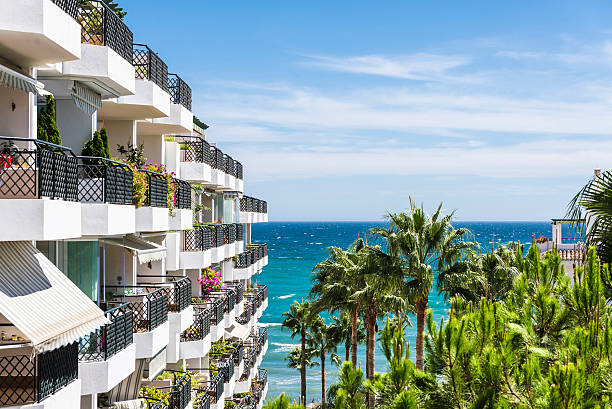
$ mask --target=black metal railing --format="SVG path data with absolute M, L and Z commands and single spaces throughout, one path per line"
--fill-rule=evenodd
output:
M 175 194 L 175 207 L 181 209 L 191 209 L 192 204 L 191 193 L 191 185 L 187 182 L 183 180 L 179 179 L 173 179 L 173 183 L 174 183 L 176 187 Z
M 205 338 L 210 332 L 211 310 L 207 305 L 197 304 L 193 304 L 194 312 L 194 321 L 191 326 L 181 333 L 180 342 L 187 342 L 201 340 Z
M 224 312 L 227 314 L 231 312 L 234 309 L 236 301 L 236 295 L 234 289 L 228 288 L 230 289 L 226 289 L 219 291 L 211 292 L 208 296 L 212 299 L 221 299 L 224 304 Z
M 260 305 L 264 303 L 263 302 L 267 300 L 268 295 L 267 294 L 267 286 L 258 284 L 257 286 L 257 290 L 256 291 L 257 297 L 260 303 Z
M 107 284 L 106 289 L 110 292 L 107 297 L 112 300 L 106 303 L 109 304 L 128 303 L 127 308 L 133 311 L 134 321 L 134 332 L 144 332 L 151 331 L 163 324 L 168 320 L 169 288 L 160 288 L 152 286 L 108 286 Z
M 59 391 L 78 377 L 78 342 L 47 352 L 33 356 L 30 349 L 17 349 L 15 354 L 6 353 L 0 356 L 0 406 L 8 406 L 39 402 Z
M 190 111 L 191 111 L 192 99 L 192 93 L 191 89 L 184 80 L 176 74 L 168 74 L 168 87 L 170 95 L 173 103 L 182 105 Z
M 133 43 L 133 64 L 135 68 L 135 75 L 137 79 L 145 79 L 151 81 L 160 87 L 164 91 L 169 92 L 168 85 L 168 68 L 165 62 L 152 50 L 145 44 Z
M 251 314 L 251 308 L 249 304 L 249 300 L 246 301 L 244 311 L 237 317 L 236 318 L 236 322 L 237 322 L 242 325 L 247 325 L 251 319 L 252 315 Z
M 235 350 L 231 349 L 227 356 L 223 357 L 218 356 L 212 352 L 209 354 L 210 358 L 214 360 L 214 363 L 218 369 L 219 373 L 223 375 L 224 383 L 229 383 L 234 374 L 235 370 L 234 366 L 235 354 L 236 354 Z
M 197 136 L 180 136 L 174 136 L 174 138 L 179 144 L 181 151 L 181 155 L 180 160 L 183 162 L 194 162 L 205 163 L 210 165 L 211 161 L 211 151 L 209 143 L 201 137 Z
M 54 3 L 63 10 L 69 15 L 76 20 L 78 17 L 78 1 L 76 0 L 52 0 L 53 4 Z
M 243 180 L 243 167 L 241 163 L 237 161 L 236 162 L 236 177 L 241 180 Z
M 78 156 L 78 199 L 80 202 L 93 203 L 132 204 L 133 198 L 133 174 L 129 166 L 123 163 L 103 158 Z
M 226 304 L 224 299 L 219 297 L 210 297 L 206 296 L 204 297 L 192 297 L 192 304 L 196 309 L 196 306 L 205 306 L 210 309 L 210 325 L 214 325 L 216 326 L 222 324 L 224 318 L 225 304 Z
M 78 194 L 78 181 L 77 158 L 70 148 L 65 147 L 34 139 L 0 136 L 0 198 L 8 199 L 48 198 L 76 201 Z
M 208 408 L 210 407 L 210 404 L 216 404 L 221 398 L 223 394 L 224 390 L 224 379 L 223 375 L 219 372 L 213 375 L 211 372 L 211 380 L 204 381 L 201 383 L 208 384 L 204 387 L 200 387 L 195 389 L 197 393 L 196 395 L 196 399 L 194 403 L 194 409 L 207 409 L 207 406 L 202 406 L 203 404 L 206 405 L 206 399 L 200 396 L 205 396 L 209 397 Z
M 222 151 L 215 146 L 211 146 L 210 148 L 211 152 L 211 168 L 223 171 L 225 170 L 225 163 L 224 161 L 225 157 Z
M 252 316 L 255 316 L 259 307 L 260 307 L 261 303 L 260 303 L 256 293 L 251 292 L 249 293 L 245 293 L 244 297 L 245 297 L 246 302 L 245 303 L 245 307 L 248 307 Z
M 133 54 L 132 50 L 133 34 L 127 26 L 103 1 L 97 0 L 78 0 L 78 13 L 77 20 L 81 26 L 81 41 L 83 43 L 101 46 L 107 46 L 116 52 L 131 64 L 133 64 Z
M 165 390 L 169 389 L 168 403 L 167 408 L 170 409 L 185 409 L 191 401 L 191 374 L 187 372 L 171 370 L 165 370 L 164 372 L 172 374 L 172 384 L 169 386 L 154 386 L 153 388 L 157 390 Z
M 238 340 L 238 342 L 233 343 L 233 346 L 235 353 L 233 357 L 234 366 L 238 368 L 243 361 L 244 359 L 244 347 L 242 342 Z
M 267 202 L 265 201 L 248 196 L 243 196 L 240 200 L 240 211 L 244 212 L 267 213 Z
M 160 278 L 156 275 L 139 275 L 136 277 L 145 279 L 145 281 L 140 284 L 140 288 L 157 288 L 163 291 L 168 298 L 168 311 L 173 312 L 180 312 L 187 308 L 191 303 L 191 280 L 187 277 L 166 275 L 165 277 L 166 281 L 160 282 L 146 281 L 152 278 Z
M 227 281 L 226 286 L 234 290 L 235 300 L 235 304 L 237 304 L 241 302 L 244 298 L 244 288 L 243 284 L 239 281 L 231 281 L 233 282 L 228 282 Z
M 89 335 L 82 338 L 79 343 L 79 360 L 83 362 L 86 361 L 104 361 L 123 350 L 133 342 L 134 322 L 134 315 L 132 310 L 130 310 L 128 304 L 124 303 L 105 312 L 106 317 L 112 322 L 103 326 Z
M 242 224 L 238 223 L 236 223 L 236 240 L 239 241 L 243 241 L 244 239 L 244 227 Z
M 258 330 L 258 341 L 262 347 L 264 346 L 267 341 L 267 327 L 259 327 Z
M 192 230 L 187 230 L 183 231 L 182 251 L 205 251 L 211 249 L 211 230 L 205 225 L 195 225 Z
M 153 207 L 168 207 L 168 202 L 167 198 L 168 192 L 168 183 L 166 178 L 163 174 L 147 170 L 141 170 L 139 171 L 145 173 L 147 180 L 147 188 L 145 205 Z

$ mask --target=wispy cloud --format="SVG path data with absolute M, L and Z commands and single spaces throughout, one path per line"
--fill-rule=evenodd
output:
M 459 77 L 448 74 L 452 69 L 466 65 L 471 62 L 471 58 L 460 55 L 442 55 L 426 53 L 415 53 L 417 54 L 395 56 L 385 55 L 369 55 L 342 57 L 322 56 L 311 56 L 304 64 L 327 70 L 349 73 L 374 75 L 378 76 L 421 81 L 435 81 L 458 80 Z

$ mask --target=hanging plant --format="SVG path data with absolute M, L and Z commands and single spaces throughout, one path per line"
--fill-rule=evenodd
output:
M 225 288 L 223 281 L 223 277 L 221 272 L 213 268 L 209 267 L 201 270 L 200 278 L 197 279 L 202 287 L 202 296 L 208 296 L 212 292 L 221 290 Z

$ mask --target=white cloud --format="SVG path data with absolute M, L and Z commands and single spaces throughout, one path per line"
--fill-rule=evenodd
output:
M 328 70 L 350 73 L 374 75 L 394 78 L 424 81 L 458 80 L 459 77 L 448 75 L 447 72 L 453 69 L 470 63 L 470 58 L 459 55 L 441 55 L 426 53 L 417 53 L 417 54 L 398 56 L 370 55 L 343 57 L 317 56 L 310 56 L 310 60 L 304 64 Z

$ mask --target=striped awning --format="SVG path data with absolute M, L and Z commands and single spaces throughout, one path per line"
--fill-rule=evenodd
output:
M 141 264 L 166 258 L 167 250 L 166 248 L 158 244 L 133 235 L 128 235 L 123 238 L 110 238 L 99 240 L 102 242 L 111 245 L 119 246 L 125 248 L 138 258 L 138 262 Z
M 39 89 L 42 90 L 45 86 L 41 83 L 40 83 L 34 79 L 20 73 L 2 65 L 0 65 L 0 86 L 2 86 L 15 89 L 20 91 L 27 92 L 37 93 Z
M 246 340 L 249 335 L 249 329 L 245 326 L 238 323 L 234 321 L 231 326 L 227 327 L 224 334 L 226 338 L 235 338 L 241 340 Z
M 73 100 L 77 107 L 91 116 L 95 112 L 102 107 L 102 102 L 101 95 L 92 90 L 83 84 L 75 80 L 72 90 L 72 94 Z
M 0 242 L 0 313 L 14 326 L 33 347 L 34 351 L 38 353 L 49 351 L 74 342 L 109 322 L 100 308 L 93 302 L 65 275 L 49 260 L 29 242 Z

